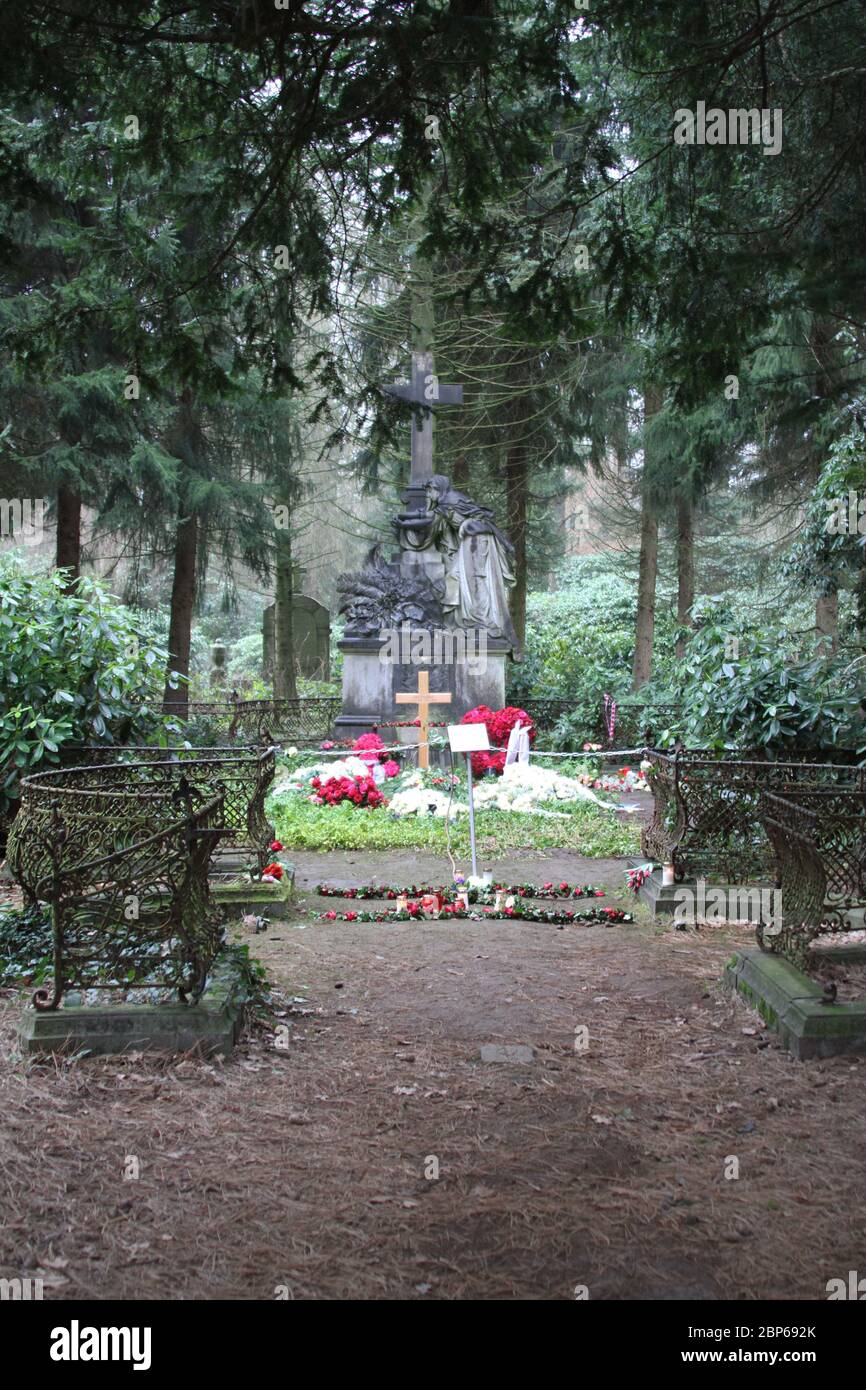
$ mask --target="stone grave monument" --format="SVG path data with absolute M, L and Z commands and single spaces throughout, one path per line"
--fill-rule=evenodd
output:
M 336 722 L 337 738 L 352 738 L 376 724 L 413 718 L 413 710 L 396 697 L 417 691 L 419 672 L 427 672 L 429 691 L 452 694 L 445 713 L 449 722 L 457 722 L 467 710 L 483 703 L 496 710 L 505 704 L 505 661 L 520 654 L 508 606 L 508 592 L 515 582 L 513 546 L 496 524 L 492 512 L 452 486 L 447 476 L 432 473 L 432 406 L 462 402 L 462 387 L 439 384 L 430 352 L 414 352 L 411 383 L 384 389 L 424 411 L 413 416 L 410 484 L 403 495 L 404 510 L 392 522 L 397 544 L 388 558 L 375 546 L 361 571 L 340 575 L 338 582 L 347 629 L 339 647 L 343 654 L 342 711 Z

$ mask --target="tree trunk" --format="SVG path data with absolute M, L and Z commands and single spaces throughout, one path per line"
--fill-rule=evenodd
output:
M 818 638 L 825 650 L 835 653 L 838 645 L 838 629 L 839 597 L 838 590 L 832 590 L 820 595 L 816 599 L 815 622 Z
M 82 505 L 80 493 L 65 485 L 60 485 L 57 494 L 56 553 L 55 568 L 69 570 L 69 580 L 66 587 L 70 591 L 80 574 L 81 550 L 81 519 Z
M 188 686 L 191 628 L 196 589 L 196 572 L 198 541 L 198 517 L 194 514 L 179 517 L 176 533 L 168 644 L 169 658 L 164 695 L 164 703 L 183 707 L 177 711 L 180 717 L 186 719 L 188 710 Z M 176 690 L 169 682 L 172 670 L 185 678 Z
M 644 447 L 638 596 L 632 688 L 637 691 L 649 680 L 652 668 L 658 550 L 658 522 L 649 500 L 650 466 L 646 435 L 647 426 L 662 405 L 662 392 L 656 385 L 645 387 L 644 398 Z
M 289 529 L 277 531 L 276 586 L 274 620 L 274 645 L 275 657 L 273 677 L 274 698 L 297 699 L 292 605 L 293 593 L 293 571 L 291 535 Z
M 658 522 L 645 500 L 642 505 L 637 616 L 632 688 L 636 691 L 648 681 L 651 675 L 655 610 L 655 595 L 657 572 Z
M 461 454 L 455 459 L 452 470 L 452 482 L 455 489 L 462 491 L 467 491 L 469 484 L 469 465 L 468 460 L 465 454 Z
M 679 626 L 692 628 L 690 613 L 695 597 L 694 532 L 694 502 L 688 498 L 681 498 L 678 507 L 677 555 L 678 561 L 678 596 L 677 613 Z M 684 658 L 687 638 L 681 638 L 676 645 L 676 654 L 678 660 Z
M 815 377 L 815 395 L 826 401 L 832 401 L 834 393 L 834 374 L 840 365 L 840 351 L 837 339 L 837 324 L 832 320 L 815 318 L 810 329 L 810 346 L 818 367 Z M 826 593 L 819 592 L 816 597 L 815 608 L 815 623 L 818 641 L 825 652 L 835 652 L 838 644 L 838 619 L 839 599 L 838 590 L 831 588 Z M 813 445 L 814 459 L 814 479 L 816 483 L 820 479 L 825 452 L 817 439 Z
M 510 450 L 507 456 L 506 466 L 507 527 L 509 537 L 515 549 L 515 569 L 516 581 L 509 597 L 509 603 L 512 621 L 522 650 L 525 646 L 527 573 L 527 544 L 528 461 L 525 451 L 520 446 Z

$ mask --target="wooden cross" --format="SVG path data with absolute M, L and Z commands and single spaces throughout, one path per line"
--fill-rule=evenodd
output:
M 385 393 L 413 404 L 417 408 L 413 413 L 411 432 L 411 468 L 409 488 L 412 502 L 419 506 L 423 503 L 424 489 L 433 472 L 433 405 L 461 404 L 463 399 L 462 386 L 440 383 L 434 371 L 433 355 L 428 352 L 412 351 L 412 378 L 409 384 L 393 384 L 382 388 Z
M 443 704 L 450 704 L 452 700 L 452 693 L 430 693 L 429 688 L 429 674 L 425 669 L 418 673 L 418 692 L 395 693 L 395 703 L 406 704 L 416 704 L 419 710 L 420 722 L 419 757 L 418 767 L 425 769 L 429 767 L 429 705 L 434 703 Z

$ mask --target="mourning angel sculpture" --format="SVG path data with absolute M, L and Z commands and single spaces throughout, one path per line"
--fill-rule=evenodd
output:
M 405 514 L 396 520 L 402 546 L 415 551 L 436 550 L 445 567 L 445 586 L 442 607 L 446 622 L 452 626 L 486 631 L 489 637 L 503 638 L 509 642 L 515 657 L 520 655 L 518 638 L 509 614 L 508 591 L 516 581 L 514 547 L 495 523 L 492 512 L 453 487 L 445 475 L 432 475 L 426 486 L 426 510 Z

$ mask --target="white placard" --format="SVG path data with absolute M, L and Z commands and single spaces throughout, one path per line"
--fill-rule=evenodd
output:
M 453 752 L 465 752 L 488 751 L 490 746 L 486 726 L 482 723 L 476 724 L 464 724 L 447 726 L 450 747 Z

